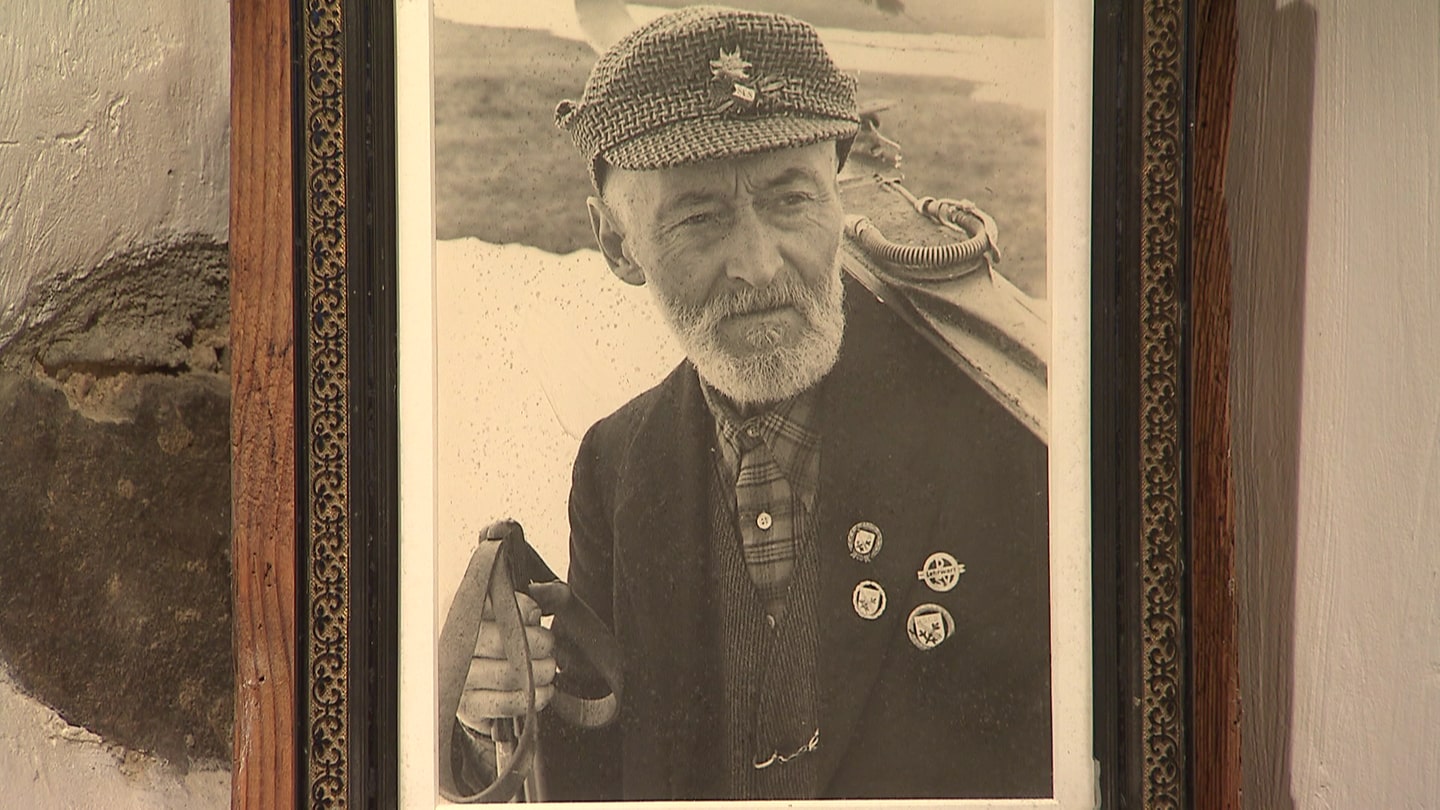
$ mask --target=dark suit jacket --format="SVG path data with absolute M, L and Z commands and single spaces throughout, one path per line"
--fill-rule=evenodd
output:
M 1047 447 L 860 285 L 848 285 L 847 324 L 840 360 L 824 384 L 819 520 L 820 746 L 817 753 L 823 797 L 1030 797 L 1051 795 Z M 626 685 L 620 721 L 606 729 L 579 732 L 549 718 L 542 739 L 545 775 L 554 798 L 716 798 L 719 680 L 717 611 L 707 601 L 711 536 L 707 501 L 714 430 L 693 367 L 684 363 L 654 388 L 595 425 L 581 443 L 570 500 L 572 588 L 613 628 L 624 654 Z M 926 602 L 944 606 L 954 617 L 955 635 L 932 650 L 919 650 L 907 637 L 909 611 Z M 935 593 L 916 576 L 927 555 L 946 550 L 968 568 L 953 591 Z M 845 538 L 859 521 L 875 523 L 883 533 L 883 548 L 869 564 L 851 559 Z M 867 578 L 883 585 L 889 604 L 878 620 L 862 620 L 852 608 L 852 589 Z

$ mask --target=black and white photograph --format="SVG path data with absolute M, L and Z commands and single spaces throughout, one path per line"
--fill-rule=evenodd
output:
M 401 731 L 403 807 L 488 801 L 860 799 L 951 800 L 959 807 L 1082 807 L 1093 801 L 1088 492 L 1089 17 L 1042 1 L 953 3 L 942 0 L 754 0 L 729 7 L 563 0 L 509 4 L 438 0 L 399 11 L 402 532 L 401 701 Z M 434 617 L 431 638 L 417 639 L 415 616 Z

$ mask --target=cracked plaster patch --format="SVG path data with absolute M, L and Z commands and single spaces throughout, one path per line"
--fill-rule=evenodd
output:
M 44 721 L 52 742 L 93 743 L 92 731 L 104 736 L 104 745 L 121 744 L 160 755 L 124 753 L 116 766 L 123 774 L 143 775 L 155 760 L 182 771 L 225 756 L 230 742 L 231 706 L 229 507 L 228 255 L 225 246 L 193 238 L 147 246 L 35 291 L 20 326 L 0 340 L 0 419 L 13 429 L 0 433 L 0 468 L 25 471 L 0 490 L 0 558 L 21 562 L 0 568 L 0 662 L 9 665 L 17 683 L 65 717 Z
M 33 373 L 40 380 L 61 389 L 71 407 L 93 421 L 117 423 L 132 420 L 137 402 L 135 380 L 148 374 L 228 374 L 228 265 L 225 247 L 195 238 L 153 245 L 115 257 L 91 271 L 54 281 L 33 293 L 25 308 L 23 322 L 8 334 L 0 334 L 0 368 Z

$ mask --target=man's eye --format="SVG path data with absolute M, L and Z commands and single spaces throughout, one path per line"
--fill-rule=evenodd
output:
M 792 192 L 782 196 L 780 200 L 781 204 L 788 207 L 794 207 L 803 205 L 808 203 L 813 199 L 811 195 L 803 192 Z
M 683 226 L 698 226 L 710 224 L 715 221 L 715 215 L 710 212 L 700 212 L 688 216 L 682 219 L 679 224 Z

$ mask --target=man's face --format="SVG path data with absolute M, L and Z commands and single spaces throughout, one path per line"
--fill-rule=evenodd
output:
M 591 200 L 592 217 L 601 246 L 617 275 L 631 283 L 646 283 L 692 361 L 706 381 L 741 405 L 778 401 L 814 385 L 833 367 L 844 326 L 838 256 L 843 220 L 836 175 L 836 153 L 833 141 L 814 145 L 655 171 L 611 170 L 603 202 Z

